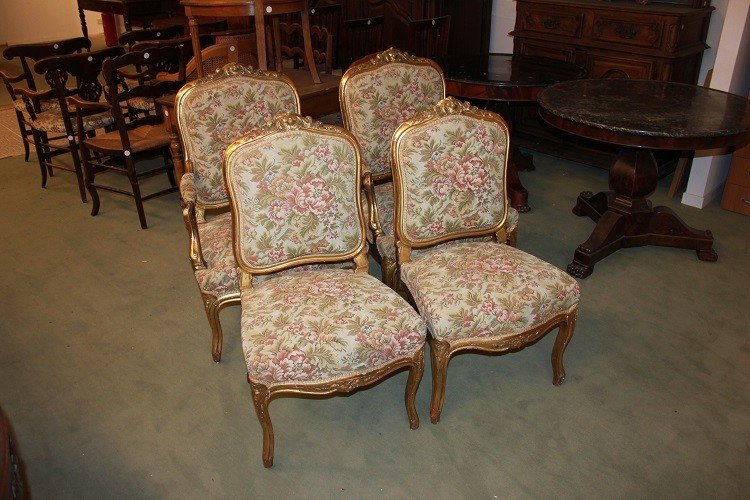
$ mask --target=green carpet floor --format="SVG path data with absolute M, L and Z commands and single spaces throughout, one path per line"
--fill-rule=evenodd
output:
M 403 400 L 406 373 L 401 373 L 370 390 L 327 400 L 280 399 L 270 405 L 276 433 L 275 467 L 266 471 L 261 464 L 261 431 L 252 407 L 239 340 L 239 308 L 225 311 L 225 358 L 218 364 L 211 362 L 209 329 L 187 257 L 187 241 L 176 194 L 145 203 L 150 229 L 140 230 L 132 200 L 104 192 L 100 216 L 89 217 L 90 205 L 79 202 L 73 174 L 60 172 L 40 190 L 38 166 L 15 158 L 0 160 L 0 404 L 12 422 L 32 495 L 37 498 L 172 497 L 346 498 L 689 497 L 739 498 L 750 489 L 750 276 L 750 219 L 711 206 L 699 211 L 664 197 L 669 179 L 663 180 L 653 200 L 673 207 L 692 225 L 714 231 L 719 262 L 699 262 L 692 251 L 663 248 L 621 250 L 598 265 L 593 276 L 583 281 L 578 327 L 566 354 L 567 381 L 558 388 L 551 384 L 550 354 L 554 334 L 520 352 L 501 356 L 459 355 L 450 364 L 446 402 L 439 425 L 429 424 L 429 362 L 417 397 L 422 427 L 409 431 Z M 560 267 L 567 265 L 577 244 L 586 239 L 594 224 L 569 212 L 579 191 L 606 188 L 607 172 L 536 154 L 538 170 L 521 176 L 531 193 L 532 213 L 521 215 L 519 247 Z M 161 187 L 166 181 L 156 178 L 148 189 Z

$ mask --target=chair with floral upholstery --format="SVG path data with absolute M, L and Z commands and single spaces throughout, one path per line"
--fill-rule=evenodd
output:
M 373 257 L 381 263 L 385 283 L 392 287 L 396 284 L 395 275 L 397 270 L 393 228 L 393 203 L 392 170 L 390 158 L 390 143 L 392 135 L 399 124 L 411 118 L 419 112 L 430 108 L 445 97 L 445 82 L 443 72 L 437 64 L 428 59 L 415 57 L 395 49 L 390 49 L 352 64 L 343 76 L 340 85 L 340 99 L 344 126 L 354 134 L 361 146 L 364 165 L 364 176 L 363 183 L 367 197 L 369 222 L 372 232 L 367 235 L 376 250 Z M 509 230 L 511 238 L 515 238 L 515 224 Z M 517 212 L 512 211 L 511 221 L 517 221 Z
M 214 361 L 220 361 L 223 341 L 219 312 L 228 305 L 239 304 L 240 292 L 236 265 L 231 246 L 231 218 L 228 209 L 229 205 L 222 172 L 222 156 L 227 146 L 236 139 L 276 116 L 285 113 L 300 113 L 300 99 L 290 79 L 284 75 L 257 70 L 234 63 L 225 66 L 213 74 L 185 85 L 178 94 L 176 101 L 176 115 L 183 146 L 185 169 L 180 184 L 184 207 L 183 216 L 190 239 L 189 256 L 201 294 L 212 333 L 212 354 Z
M 410 368 L 406 391 L 406 406 L 411 429 L 419 426 L 415 397 L 423 369 L 423 349 L 426 330 L 424 322 L 402 297 L 368 274 L 366 227 L 360 198 L 361 166 L 357 140 L 343 129 L 293 115 L 284 115 L 233 143 L 226 151 L 224 172 L 233 217 L 233 247 L 240 274 L 242 314 L 242 342 L 255 408 L 263 430 L 263 464 L 269 468 L 273 463 L 274 437 L 268 410 L 269 401 L 281 396 L 317 396 L 348 392 L 380 381 L 395 371 Z M 322 265 L 346 262 L 348 269 L 322 268 L 261 279 L 300 266 Z
M 452 354 L 468 350 L 496 353 L 519 349 L 533 343 L 554 328 L 560 328 L 552 351 L 553 383 L 558 386 L 565 377 L 562 358 L 575 327 L 579 296 L 579 284 L 562 270 L 506 244 L 508 209 L 506 178 L 509 137 L 506 123 L 497 115 L 448 98 L 430 110 L 401 125 L 394 134 L 392 151 L 394 167 L 395 211 L 395 231 L 401 280 L 410 293 L 429 329 L 433 387 L 430 413 L 433 424 L 439 420 L 444 399 L 448 364 Z

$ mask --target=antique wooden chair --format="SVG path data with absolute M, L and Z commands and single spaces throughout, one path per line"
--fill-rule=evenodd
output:
M 367 197 L 369 222 L 373 233 L 369 235 L 370 242 L 375 243 L 373 257 L 381 263 L 385 283 L 395 287 L 396 251 L 393 229 L 393 196 L 390 145 L 391 138 L 398 125 L 412 117 L 420 111 L 430 108 L 445 97 L 445 83 L 442 71 L 437 64 L 428 59 L 415 57 L 395 49 L 389 49 L 370 58 L 358 61 L 349 68 L 341 79 L 340 98 L 344 127 L 351 131 L 359 141 L 363 157 L 365 177 L 363 183 Z M 512 216 L 517 222 L 517 211 Z M 515 223 L 509 232 L 516 230 Z
M 2 54 L 6 59 L 11 60 L 18 58 L 23 70 L 17 75 L 11 75 L 4 71 L 0 71 L 0 76 L 13 102 L 25 153 L 24 159 L 29 162 L 30 144 L 34 144 L 33 133 L 30 123 L 33 119 L 32 115 L 55 109 L 59 106 L 56 96 L 49 99 L 32 99 L 20 97 L 15 92 L 15 88 L 23 88 L 33 91 L 37 89 L 30 63 L 46 57 L 75 53 L 91 50 L 91 40 L 81 37 L 76 38 L 40 43 L 13 45 L 6 47 Z M 52 170 L 40 164 L 40 167 L 44 168 L 52 175 Z
M 285 23 L 281 22 L 277 38 L 280 42 L 272 44 L 275 56 L 275 68 L 282 67 L 284 57 L 293 60 L 295 69 L 301 67 L 304 56 L 304 49 L 302 43 L 302 25 L 298 23 Z M 326 28 L 313 24 L 310 29 L 313 48 L 313 56 L 316 64 L 322 65 L 325 73 L 331 74 L 333 67 L 333 36 Z
M 240 269 L 243 349 L 256 412 L 263 430 L 263 463 L 267 468 L 273 464 L 274 436 L 268 409 L 270 400 L 283 396 L 318 396 L 349 392 L 380 381 L 396 371 L 408 367 L 410 371 L 406 389 L 406 406 L 411 429 L 419 425 L 414 399 L 423 370 L 424 323 L 406 301 L 369 274 L 365 225 L 360 198 L 360 160 L 356 139 L 345 130 L 295 115 L 282 115 L 273 122 L 232 143 L 225 155 L 225 178 L 232 209 L 234 254 Z M 302 266 L 347 262 L 351 269 L 322 269 L 295 273 L 260 282 L 255 278 Z
M 159 47 L 140 52 L 131 52 L 117 57 L 109 58 L 104 62 L 102 71 L 107 87 L 107 103 L 99 103 L 77 99 L 71 99 L 77 110 L 77 117 L 79 124 L 86 118 L 88 112 L 105 111 L 111 113 L 115 130 L 89 138 L 82 137 L 80 125 L 79 132 L 86 175 L 86 185 L 93 199 L 92 216 L 98 215 L 100 206 L 99 189 L 134 197 L 141 227 L 146 230 L 147 224 L 142 202 L 177 190 L 169 151 L 170 135 L 164 127 L 161 106 L 155 102 L 155 114 L 126 120 L 127 102 L 135 98 L 156 99 L 165 94 L 177 91 L 184 82 L 184 65 L 180 64 L 182 80 L 176 81 L 157 81 L 156 76 L 175 61 L 182 61 L 180 47 Z M 166 172 L 171 187 L 143 196 L 140 191 L 139 179 Z M 131 191 L 98 182 L 96 176 L 106 172 L 127 176 L 131 186 Z M 155 156 L 164 158 L 164 164 L 146 171 L 136 171 L 136 161 Z M 137 74 L 128 74 L 125 69 L 132 67 L 140 68 Z M 133 86 L 132 81 L 144 82 Z
M 132 49 L 133 45 L 139 42 L 148 41 L 152 41 L 173 39 L 183 37 L 185 33 L 184 26 L 180 25 L 166 26 L 168 27 L 136 30 L 127 31 L 121 34 L 118 39 L 119 44 Z
M 428 19 L 416 20 L 409 22 L 408 33 L 409 52 L 420 57 L 428 57 L 442 64 L 447 54 L 450 29 L 451 15 L 445 16 Z
M 212 333 L 212 354 L 214 361 L 220 361 L 223 341 L 219 312 L 226 306 L 239 303 L 240 293 L 236 264 L 231 248 L 231 218 L 227 210 L 229 205 L 222 172 L 222 156 L 227 146 L 236 139 L 276 116 L 285 113 L 300 113 L 300 100 L 290 79 L 283 75 L 250 68 L 234 63 L 225 66 L 212 75 L 193 81 L 181 89 L 177 96 L 175 112 L 183 146 L 185 169 L 180 185 L 184 207 L 183 216 L 190 239 L 189 256 L 201 294 Z M 223 209 L 224 213 L 207 218 L 206 213 L 215 214 Z
M 382 42 L 383 36 L 384 16 L 377 16 L 369 18 L 355 19 L 344 20 L 342 26 L 343 39 L 341 45 L 343 54 L 343 62 L 342 66 L 343 70 L 347 70 L 352 63 L 368 55 L 376 53 L 383 49 Z
M 83 202 L 87 202 L 84 179 L 79 150 L 80 144 L 77 138 L 82 134 L 88 137 L 92 136 L 95 130 L 110 127 L 114 123 L 111 114 L 104 112 L 87 114 L 81 122 L 83 128 L 79 131 L 74 108 L 69 106 L 67 100 L 72 95 L 88 101 L 100 101 L 103 89 L 99 79 L 103 61 L 109 57 L 120 55 L 125 51 L 119 46 L 98 51 L 47 57 L 38 61 L 34 68 L 37 73 L 43 74 L 50 87 L 48 91 L 34 91 L 23 89 L 16 89 L 16 93 L 29 100 L 56 98 L 57 106 L 53 109 L 37 113 L 34 107 L 27 107 L 32 118 L 30 125 L 32 129 L 42 177 L 42 187 L 46 186 L 48 170 L 54 168 L 74 172 L 77 178 L 80 197 Z M 54 161 L 55 157 L 69 153 L 73 166 Z
M 533 343 L 552 329 L 560 327 L 552 352 L 553 383 L 558 386 L 565 377 L 562 358 L 575 327 L 579 295 L 579 284 L 562 270 L 506 244 L 508 209 L 506 178 L 509 141 L 508 126 L 499 116 L 447 97 L 433 108 L 400 125 L 393 137 L 392 153 L 394 169 L 396 243 L 401 277 L 429 329 L 433 387 L 430 413 L 433 424 L 438 422 L 443 404 L 449 359 L 453 354 L 468 350 L 496 353 L 519 349 Z M 494 241 L 480 240 L 492 236 Z

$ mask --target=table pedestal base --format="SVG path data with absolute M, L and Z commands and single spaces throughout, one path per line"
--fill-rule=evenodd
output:
M 527 189 L 523 186 L 518 175 L 518 170 L 522 170 L 521 166 L 526 164 L 525 162 L 531 155 L 524 155 L 518 148 L 511 145 L 507 173 L 508 178 L 507 182 L 508 196 L 510 205 L 521 213 L 525 213 L 530 211 L 530 207 L 528 203 L 529 194 Z
M 716 261 L 718 257 L 713 248 L 713 237 L 711 231 L 697 230 L 687 225 L 668 207 L 653 207 L 645 195 L 651 193 L 656 184 L 656 163 L 651 152 L 645 151 L 623 150 L 613 166 L 610 175 L 610 185 L 616 190 L 598 193 L 584 192 L 579 195 L 573 213 L 579 216 L 588 216 L 598 223 L 590 237 L 576 249 L 573 262 L 567 267 L 568 273 L 578 278 L 584 278 L 592 274 L 595 263 L 621 248 L 651 245 L 684 248 L 696 250 L 698 258 L 705 261 Z

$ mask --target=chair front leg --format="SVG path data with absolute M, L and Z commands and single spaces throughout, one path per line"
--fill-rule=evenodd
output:
M 443 340 L 431 338 L 429 342 L 430 348 L 432 376 L 432 392 L 430 410 L 431 423 L 435 424 L 439 422 L 442 409 L 445 397 L 445 393 L 447 376 L 447 370 L 450 357 L 450 346 L 449 342 Z
M 406 387 L 405 398 L 407 413 L 411 429 L 417 429 L 419 426 L 419 419 L 415 402 L 416 394 L 423 375 L 424 365 L 424 349 L 420 348 L 414 356 L 409 370 L 409 374 Z
M 512 247 L 517 247 L 517 233 L 518 229 L 517 227 L 507 234 L 507 244 Z
M 263 445 L 262 458 L 264 467 L 269 468 L 273 465 L 274 449 L 274 436 L 273 429 L 268 409 L 270 398 L 270 393 L 268 387 L 250 382 L 253 401 L 257 416 L 261 425 L 263 433 Z
M 563 357 L 565 350 L 571 339 L 575 329 L 577 318 L 577 308 L 567 315 L 565 322 L 560 327 L 553 347 L 552 356 L 553 378 L 553 384 L 557 386 L 561 385 L 565 378 L 565 372 L 563 362 Z
M 40 133 L 32 129 L 32 135 L 39 164 L 42 179 L 41 186 L 43 188 L 47 187 L 46 186 L 48 175 L 47 169 L 45 163 L 45 157 L 44 152 L 41 145 L 42 137 Z

